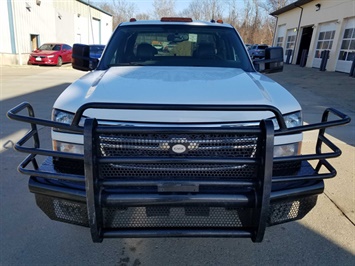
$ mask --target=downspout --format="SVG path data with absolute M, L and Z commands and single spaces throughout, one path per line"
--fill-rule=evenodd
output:
M 22 65 L 22 57 L 21 48 L 19 44 L 18 29 L 17 21 L 16 20 L 15 3 L 14 1 L 8 0 L 8 9 L 9 19 L 11 19 L 10 24 L 9 22 L 10 30 L 10 35 L 11 41 L 12 53 L 16 53 L 17 55 L 17 63 L 20 65 Z
M 89 34 L 88 37 L 88 44 L 90 44 L 90 29 L 91 27 L 92 43 L 93 44 L 95 44 L 94 37 L 93 25 L 93 21 L 92 17 L 91 10 L 90 0 L 88 0 L 88 4 L 89 18 L 88 33 Z
M 278 24 L 278 16 L 277 16 L 271 15 L 276 18 L 276 21 L 274 29 L 274 33 L 272 46 L 276 45 L 275 44 L 276 33 Z
M 303 13 L 303 8 L 300 6 L 294 5 L 302 10 L 301 11 L 301 12 L 298 25 L 296 37 L 295 42 L 295 44 L 292 55 L 292 62 L 294 59 L 294 55 L 298 39 L 299 32 L 300 30 L 300 26 Z
M 16 52 L 16 42 L 15 33 L 14 18 L 13 13 L 12 2 L 11 0 L 7 0 L 8 13 L 9 23 L 10 32 L 11 50 L 12 54 L 15 54 Z

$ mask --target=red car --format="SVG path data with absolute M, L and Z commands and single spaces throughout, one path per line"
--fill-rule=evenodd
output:
M 36 50 L 31 53 L 28 62 L 28 64 L 33 65 L 55 65 L 60 66 L 64 63 L 69 63 L 71 62 L 72 52 L 72 47 L 66 44 L 58 43 L 47 43 L 42 45 Z

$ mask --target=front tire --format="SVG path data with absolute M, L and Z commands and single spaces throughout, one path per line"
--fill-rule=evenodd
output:
M 57 64 L 57 66 L 61 67 L 59 66 L 61 66 L 63 62 L 62 63 L 62 58 L 60 57 L 58 57 Z

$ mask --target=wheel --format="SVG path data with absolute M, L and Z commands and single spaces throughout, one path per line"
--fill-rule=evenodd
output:
M 60 57 L 58 57 L 57 64 L 58 67 L 59 65 L 59 68 L 62 64 L 62 58 Z

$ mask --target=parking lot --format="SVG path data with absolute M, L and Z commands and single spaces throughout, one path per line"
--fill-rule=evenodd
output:
M 36 207 L 34 197 L 27 189 L 27 177 L 15 171 L 17 166 L 26 155 L 13 151 L 13 145 L 26 131 L 27 125 L 6 119 L 6 111 L 25 100 L 34 106 L 36 116 L 49 119 L 52 106 L 57 96 L 72 82 L 86 73 L 71 69 L 70 64 L 60 67 L 12 66 L 0 67 L 0 163 L 0 265 L 172 265 L 354 265 L 355 251 L 355 92 L 355 79 L 343 73 L 327 72 L 286 64 L 284 72 L 268 75 L 290 91 L 300 102 L 304 111 L 304 119 L 306 123 L 319 122 L 326 107 L 334 107 L 347 114 L 352 118 L 352 122 L 346 126 L 330 130 L 330 136 L 343 152 L 342 156 L 331 161 L 338 171 L 337 177 L 326 181 L 325 193 L 319 196 L 317 206 L 302 220 L 267 228 L 263 243 L 255 244 L 248 239 L 196 238 L 116 239 L 108 239 L 99 244 L 91 243 L 90 229 L 52 221 Z M 302 150 L 307 153 L 315 139 L 315 134 L 306 134 Z M 51 146 L 49 132 L 43 130 L 44 140 L 40 145 Z

